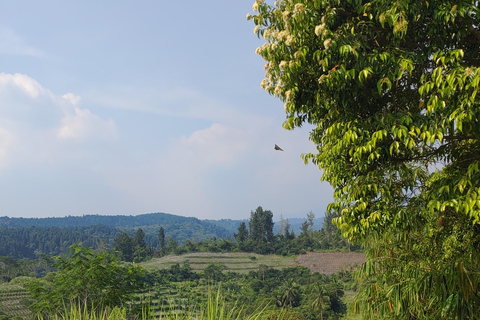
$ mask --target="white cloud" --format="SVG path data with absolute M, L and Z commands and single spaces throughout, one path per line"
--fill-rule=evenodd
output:
M 57 95 L 50 90 L 43 87 L 39 82 L 24 74 L 12 74 L 0 73 L 0 162 L 13 164 L 21 161 L 27 162 L 48 160 L 53 161 L 65 153 L 62 149 L 66 147 L 65 142 L 70 140 L 77 142 L 89 140 L 106 139 L 112 138 L 116 133 L 116 127 L 113 120 L 104 120 L 89 110 L 79 106 L 81 100 L 79 96 L 72 93 Z M 13 161 L 7 161 L 10 157 Z
M 37 98 L 41 94 L 48 96 L 53 98 L 53 94 L 49 90 L 45 90 L 38 82 L 31 78 L 26 75 L 17 73 L 13 74 L 0 73 L 0 87 L 4 90 L 10 90 L 14 88 L 20 89 L 22 91 L 32 98 Z
M 29 45 L 17 34 L 12 30 L 10 28 L 0 27 L 0 54 L 17 55 L 33 56 L 38 57 L 42 57 L 46 56 L 45 52 L 39 49 Z
M 78 96 L 72 93 L 66 93 L 68 94 L 64 94 L 62 97 L 70 103 L 75 106 L 79 105 L 81 99 L 80 96 Z
M 87 138 L 97 136 L 97 137 L 110 138 L 116 135 L 116 127 L 114 121 L 111 119 L 106 121 L 93 114 L 87 109 L 75 108 L 73 114 L 67 114 L 61 121 L 61 126 L 58 132 L 58 137 L 62 139 L 72 139 L 83 140 Z

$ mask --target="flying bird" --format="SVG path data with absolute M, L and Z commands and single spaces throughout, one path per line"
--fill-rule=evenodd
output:
M 279 147 L 279 146 L 275 144 L 274 150 L 275 149 L 276 150 L 283 151 L 283 149 Z

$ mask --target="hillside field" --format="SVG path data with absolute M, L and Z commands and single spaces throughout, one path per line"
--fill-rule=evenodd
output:
M 218 253 L 202 252 L 200 253 L 192 253 L 176 256 L 171 255 L 160 258 L 155 258 L 140 264 L 147 270 L 150 271 L 161 268 L 168 268 L 177 263 L 182 264 L 186 261 L 188 261 L 194 272 L 200 272 L 211 263 L 221 263 L 226 267 L 225 271 L 231 271 L 239 273 L 247 273 L 252 270 L 258 270 L 260 265 L 265 265 L 271 268 L 279 269 L 298 266 L 304 266 L 308 268 L 313 272 L 317 272 L 330 275 L 340 270 L 360 265 L 366 260 L 364 253 L 354 252 L 313 252 L 293 257 L 287 257 L 276 255 L 263 255 L 252 253 L 245 253 L 241 252 L 233 253 Z
M 200 272 L 211 263 L 221 263 L 226 267 L 225 272 L 231 271 L 244 274 L 250 271 L 257 271 L 261 265 L 265 265 L 271 268 L 279 269 L 298 266 L 304 266 L 309 268 L 313 272 L 323 273 L 329 275 L 343 269 L 349 269 L 355 265 L 359 265 L 365 261 L 365 257 L 363 253 L 353 252 L 337 252 L 309 253 L 297 256 L 293 256 L 287 257 L 275 255 L 263 255 L 251 253 L 211 253 L 203 252 L 201 253 L 190 253 L 177 256 L 171 255 L 160 258 L 155 258 L 145 262 L 139 263 L 148 271 L 153 271 L 157 269 L 168 268 L 177 263 L 181 265 L 186 261 L 188 261 L 194 272 Z M 28 298 L 26 289 L 16 283 L 15 285 L 6 283 L 0 286 L 0 320 L 2 312 L 9 317 L 27 318 L 31 313 L 25 308 L 25 303 Z M 186 290 L 182 286 L 186 284 L 181 284 L 177 290 Z M 189 289 L 193 293 L 195 290 L 191 288 Z
M 141 264 L 146 270 L 150 271 L 162 268 L 168 268 L 177 263 L 182 264 L 186 261 L 188 261 L 194 272 L 200 272 L 211 263 L 220 263 L 226 267 L 225 271 L 230 271 L 240 273 L 247 273 L 252 270 L 258 270 L 259 265 L 267 265 L 268 267 L 280 269 L 291 267 L 298 265 L 294 257 L 286 257 L 275 255 L 263 255 L 252 253 L 218 253 L 202 252 L 200 253 L 189 253 L 177 256 L 171 255 L 158 258 L 154 258 Z

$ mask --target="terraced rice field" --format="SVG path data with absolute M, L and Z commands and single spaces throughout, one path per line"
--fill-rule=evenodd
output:
M 6 315 L 10 318 L 14 318 L 17 317 L 22 318 L 26 318 L 30 316 L 31 312 L 27 308 L 25 302 L 27 298 L 27 290 L 21 286 L 13 285 L 11 286 L 7 285 L 3 285 L 0 289 L 0 314 L 4 313 Z
M 313 272 L 318 272 L 323 274 L 330 275 L 340 270 L 347 270 L 362 265 L 366 260 L 365 254 L 357 252 L 313 252 L 305 254 L 297 256 L 295 260 L 298 264 L 309 268 Z
M 280 269 L 298 265 L 294 257 L 286 257 L 274 255 L 262 255 L 251 253 L 211 253 L 203 252 L 201 253 L 190 253 L 178 256 L 167 256 L 160 258 L 155 258 L 141 264 L 146 270 L 152 270 L 162 268 L 168 268 L 177 263 L 182 264 L 186 261 L 188 261 L 194 272 L 200 272 L 211 263 L 220 263 L 226 267 L 225 271 L 231 271 L 239 273 L 247 273 L 253 270 L 257 271 L 260 265 L 267 265 L 268 267 Z
M 279 269 L 288 267 L 303 266 L 307 267 L 313 272 L 319 272 L 329 275 L 343 269 L 347 269 L 362 264 L 365 260 L 364 253 L 325 252 L 323 253 L 309 253 L 295 257 L 287 257 L 272 255 L 262 255 L 251 253 L 191 253 L 178 256 L 167 256 L 150 260 L 140 264 L 146 269 L 150 271 L 155 269 L 168 268 L 177 263 L 182 264 L 187 260 L 195 272 L 200 272 L 211 263 L 222 263 L 226 268 L 225 272 L 231 271 L 241 273 L 247 273 L 252 270 L 258 271 L 260 265 L 265 265 L 271 268 Z M 139 299 L 144 299 L 161 309 L 167 310 L 171 307 L 184 309 L 190 306 L 184 304 L 188 301 L 193 302 L 197 301 L 199 295 L 204 294 L 191 287 L 187 283 L 183 283 L 176 289 L 157 288 L 154 292 L 144 292 L 139 295 Z M 27 290 L 20 286 L 3 284 L 0 288 L 0 319 L 2 312 L 10 318 L 16 317 L 25 319 L 31 315 L 29 310 L 24 306 L 27 298 Z M 164 299 L 167 295 L 170 299 Z

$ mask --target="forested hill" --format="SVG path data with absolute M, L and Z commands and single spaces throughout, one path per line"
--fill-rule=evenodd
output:
M 228 219 L 216 220 L 202 220 L 191 217 L 186 217 L 163 213 L 151 213 L 133 216 L 117 215 L 113 216 L 96 215 L 73 216 L 50 218 L 18 218 L 0 217 L 0 256 L 7 256 L 15 258 L 33 258 L 41 253 L 56 255 L 67 252 L 70 245 L 80 242 L 86 246 L 95 248 L 102 247 L 111 248 L 115 238 L 123 232 L 127 232 L 132 237 L 139 228 L 143 229 L 146 244 L 154 248 L 158 248 L 158 234 L 161 226 L 164 230 L 166 239 L 171 238 L 178 244 L 183 244 L 187 239 L 195 242 L 213 239 L 225 239 L 233 236 L 242 221 L 248 224 L 248 220 L 232 220 Z M 296 234 L 300 234 L 301 225 L 306 219 L 291 219 L 290 230 Z M 323 217 L 314 221 L 314 229 L 321 229 Z M 275 223 L 273 232 L 278 233 L 279 223 Z
M 60 217 L 38 218 L 18 218 L 0 217 L 0 227 L 27 227 L 31 226 L 42 227 L 72 227 L 83 226 L 102 225 L 117 228 L 134 228 L 144 226 L 157 225 L 165 227 L 174 224 L 198 224 L 204 226 L 204 228 L 209 229 L 214 233 L 219 231 L 216 226 L 193 217 L 184 217 L 160 212 L 158 213 L 153 213 L 137 215 L 94 215 L 72 216 Z
M 166 234 L 181 242 L 187 239 L 200 240 L 208 239 L 214 236 L 218 238 L 227 238 L 233 235 L 242 221 L 248 223 L 248 219 L 242 220 L 220 219 L 222 220 L 202 220 L 192 217 L 186 217 L 163 213 L 150 213 L 132 216 L 120 215 L 91 215 L 75 216 L 40 218 L 10 218 L 6 216 L 0 217 L 0 228 L 5 227 L 18 227 L 22 228 L 34 226 L 37 227 L 56 227 L 60 228 L 73 227 L 86 227 L 98 225 L 107 226 L 113 228 L 128 229 L 152 227 L 158 229 L 161 225 L 165 230 Z M 290 229 L 298 235 L 300 232 L 302 223 L 307 219 L 304 218 L 289 218 Z M 314 229 L 320 229 L 323 222 L 323 217 L 312 220 L 315 226 Z M 274 227 L 274 233 L 278 232 L 279 225 L 277 222 Z
M 221 226 L 195 218 L 178 216 L 164 213 L 152 213 L 133 216 L 127 216 L 117 215 L 113 216 L 97 215 L 72 216 L 52 218 L 18 218 L 0 217 L 0 256 L 5 255 L 13 257 L 31 257 L 35 251 L 52 254 L 57 254 L 64 251 L 70 245 L 76 242 L 86 242 L 94 247 L 99 243 L 99 239 L 104 239 L 109 246 L 117 235 L 124 231 L 132 235 L 141 227 L 145 234 L 145 242 L 152 247 L 157 247 L 159 227 L 163 227 L 167 238 L 171 237 L 179 243 L 183 243 L 187 239 L 195 241 L 209 240 L 213 237 L 220 238 L 227 238 L 233 236 L 233 232 Z

